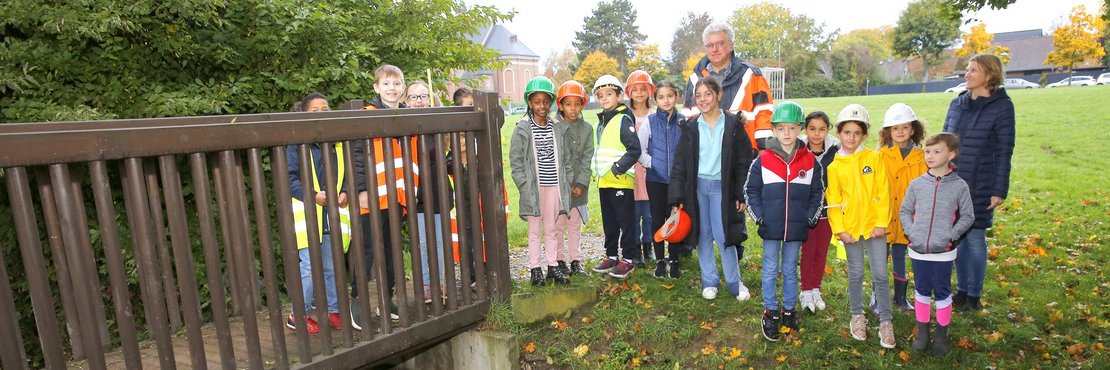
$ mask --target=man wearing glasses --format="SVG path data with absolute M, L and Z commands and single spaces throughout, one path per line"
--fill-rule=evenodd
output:
M 729 112 L 743 116 L 746 120 L 745 128 L 754 150 L 764 149 L 766 139 L 772 136 L 772 126 L 770 122 L 773 106 L 772 95 L 768 83 L 758 67 L 741 60 L 734 52 L 734 32 L 728 24 L 716 23 L 707 27 L 703 32 L 703 38 L 706 54 L 696 65 L 688 80 L 683 106 L 683 114 L 688 118 L 700 113 L 694 102 L 694 87 L 700 78 L 712 77 L 719 81 L 722 87 L 720 107 Z

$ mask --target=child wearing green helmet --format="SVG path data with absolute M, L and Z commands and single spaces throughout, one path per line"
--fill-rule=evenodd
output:
M 528 249 L 531 284 L 536 285 L 545 285 L 548 278 L 559 284 L 569 284 L 569 279 L 557 263 L 557 251 L 562 244 L 557 232 L 565 227 L 566 217 L 562 215 L 567 213 L 570 203 L 569 192 L 561 189 L 569 189 L 568 176 L 560 171 L 564 151 L 565 130 L 555 130 L 553 119 L 549 114 L 552 103 L 556 96 L 553 82 L 546 77 L 540 76 L 528 81 L 525 92 L 528 108 L 526 115 L 518 122 L 512 134 L 510 148 L 510 162 L 512 178 L 519 191 L 519 214 L 528 224 Z M 547 274 L 546 279 L 543 273 L 540 257 L 540 240 L 542 234 L 544 239 Z
M 797 335 L 799 329 L 795 307 L 798 300 L 798 263 L 801 248 L 809 233 L 809 229 L 817 224 L 823 202 L 822 167 L 813 154 L 805 148 L 806 144 L 798 139 L 805 122 L 802 107 L 793 101 L 784 101 L 776 104 L 771 120 L 774 136 L 766 141 L 766 149 L 761 151 L 750 167 L 745 186 L 745 197 L 749 213 L 759 226 L 758 232 L 763 241 L 762 291 L 764 308 L 761 325 L 763 336 L 769 341 L 778 341 L 781 337 L 780 325 L 789 328 L 788 334 Z M 782 304 L 780 308 L 776 294 L 776 284 L 781 269 L 782 276 Z

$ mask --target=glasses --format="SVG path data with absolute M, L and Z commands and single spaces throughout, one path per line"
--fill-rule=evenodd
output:
M 729 42 L 725 41 L 721 40 L 723 41 L 712 42 L 714 43 L 709 43 L 704 45 L 706 49 L 719 49 L 725 47 Z
M 414 101 L 425 101 L 429 100 L 430 96 L 429 94 L 418 94 L 420 95 L 412 94 L 414 95 L 409 95 L 407 96 L 409 100 Z

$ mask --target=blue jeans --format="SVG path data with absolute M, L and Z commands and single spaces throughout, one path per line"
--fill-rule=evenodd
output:
M 424 213 L 418 213 L 417 216 L 418 223 L 419 245 L 421 249 L 421 258 L 423 285 L 431 285 L 428 259 L 429 257 Z M 439 278 L 441 285 L 444 281 L 446 273 L 444 270 L 444 243 L 442 231 L 442 223 L 440 214 L 433 214 L 435 227 L 436 244 L 439 273 Z
M 640 223 L 641 231 L 641 236 L 640 243 L 653 243 L 654 239 L 653 240 L 654 233 L 652 229 L 653 220 L 652 219 L 651 209 L 649 201 L 646 200 L 642 201 L 635 201 L 636 215 L 636 220 Z M 646 258 L 646 256 L 642 256 L 641 257 Z
M 793 241 L 763 240 L 763 251 L 762 285 L 764 308 L 771 310 L 777 310 L 776 282 L 781 268 L 783 279 L 783 309 L 788 310 L 794 309 L 798 298 L 798 276 L 797 272 L 802 241 Z M 781 255 L 781 265 L 778 263 Z
M 709 180 L 697 178 L 697 193 L 699 209 L 699 242 L 697 248 L 698 259 L 701 270 L 701 279 L 702 287 L 719 287 L 720 283 L 713 246 L 713 242 L 716 241 L 728 290 L 731 294 L 735 295 L 739 294 L 740 276 L 736 247 L 726 247 L 724 224 L 721 211 L 722 197 L 721 181 L 717 180 Z
M 321 239 L 321 251 L 323 266 L 323 274 L 325 282 L 325 290 L 328 309 L 328 312 L 339 312 L 339 306 L 337 296 L 336 281 L 334 273 L 334 264 L 332 255 L 330 235 L 326 232 Z M 299 265 L 306 312 L 310 312 L 313 305 L 314 289 L 313 283 L 309 248 L 304 248 L 298 250 L 299 256 Z
M 957 281 L 957 291 L 966 292 L 968 296 L 981 297 L 985 277 L 987 258 L 987 246 L 985 238 L 985 229 L 972 228 L 960 242 L 957 247 L 957 256 L 955 262 Z

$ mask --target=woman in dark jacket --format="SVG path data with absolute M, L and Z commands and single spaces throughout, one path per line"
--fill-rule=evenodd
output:
M 744 122 L 741 117 L 722 111 L 719 106 L 720 84 L 712 76 L 699 80 L 695 88 L 695 99 L 702 114 L 683 122 L 681 137 L 670 173 L 669 200 L 674 207 L 681 208 L 691 216 L 692 231 L 683 243 L 697 246 L 699 264 L 701 268 L 702 296 L 707 299 L 716 299 L 719 282 L 713 246 L 715 240 L 720 251 L 723 271 L 729 292 L 742 302 L 751 296 L 741 280 L 736 246 L 746 240 L 745 220 L 744 185 L 752 157 L 751 145 L 744 128 Z
M 975 215 L 975 223 L 959 243 L 956 261 L 957 291 L 953 302 L 958 310 L 975 311 L 981 309 L 980 300 L 986 271 L 987 249 L 984 230 L 992 226 L 994 209 L 1001 204 L 1007 196 L 1015 138 L 1015 116 L 1013 103 L 1001 85 L 1004 74 L 1001 61 L 996 56 L 989 54 L 978 54 L 970 59 L 966 75 L 967 89 L 951 102 L 944 124 L 944 131 L 956 134 L 960 139 L 959 155 L 956 159 L 956 170 L 959 176 L 966 181 L 971 191 Z

